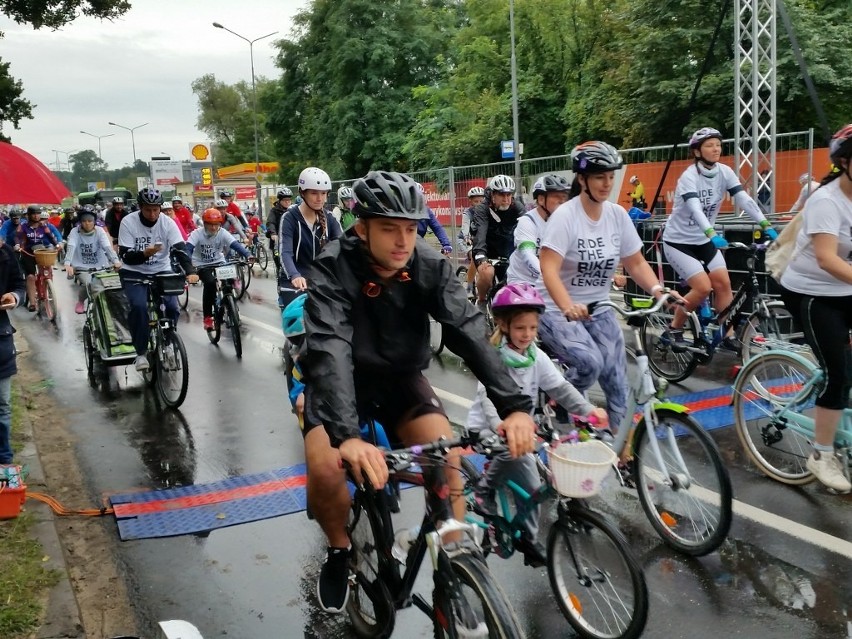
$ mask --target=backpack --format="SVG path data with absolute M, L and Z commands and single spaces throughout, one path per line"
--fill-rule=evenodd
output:
M 784 272 L 789 264 L 795 256 L 795 248 L 798 235 L 802 227 L 802 218 L 803 214 L 801 211 L 792 219 L 782 231 L 777 238 L 769 247 L 766 252 L 765 259 L 765 266 L 768 273 L 779 283 Z

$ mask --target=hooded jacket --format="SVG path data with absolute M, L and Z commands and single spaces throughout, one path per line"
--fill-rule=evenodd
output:
M 343 235 L 339 222 L 330 213 L 325 212 L 327 226 L 323 235 L 321 231 L 318 220 L 314 227 L 309 226 L 299 209 L 299 205 L 294 204 L 286 211 L 281 220 L 279 238 L 279 246 L 282 274 L 290 280 L 304 275 L 303 271 L 316 259 L 325 244 Z
M 305 309 L 306 343 L 302 364 L 306 380 L 306 425 L 325 425 L 333 446 L 360 435 L 359 418 L 356 407 L 356 381 L 380 389 L 384 380 L 417 373 L 427 368 L 431 359 L 429 342 L 430 316 L 441 323 L 446 346 L 461 358 L 485 387 L 487 395 L 502 418 L 515 411 L 531 412 L 532 402 L 510 377 L 497 352 L 486 340 L 482 315 L 467 300 L 466 294 L 453 272 L 451 262 L 419 237 L 408 267 L 396 278 L 383 282 L 371 268 L 361 240 L 355 235 L 348 235 L 328 246 L 310 267 L 308 276 L 311 283 Z M 379 292 L 371 296 L 365 293 L 368 288 Z
M 473 237 L 473 245 L 472 252 L 477 265 L 487 258 L 509 258 L 514 249 L 514 230 L 520 216 L 525 213 L 524 207 L 514 198 L 506 211 L 500 212 L 493 210 L 490 198 L 490 194 L 487 190 L 486 200 L 473 208 L 473 216 L 471 224 L 471 233 Z

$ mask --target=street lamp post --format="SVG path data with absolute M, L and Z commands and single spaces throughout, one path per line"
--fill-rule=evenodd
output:
M 145 126 L 150 123 L 145 123 L 138 125 L 134 127 L 129 127 L 125 126 L 112 122 L 108 122 L 109 125 L 118 127 L 126 130 L 130 132 L 131 136 L 133 156 L 133 166 L 135 167 L 137 159 L 135 147 L 135 141 L 134 130 Z
M 256 84 L 253 57 L 253 44 L 259 41 L 279 33 L 276 31 L 251 40 L 231 30 L 216 21 L 211 24 L 216 28 L 223 29 L 247 42 L 250 49 L 251 72 L 253 103 L 254 143 L 255 169 L 256 195 L 258 210 L 258 215 L 263 215 L 263 207 L 260 182 L 258 175 L 259 163 L 259 141 L 257 111 L 257 105 Z
M 517 184 L 516 189 L 521 189 L 520 177 L 520 160 L 518 110 L 518 101 L 517 78 L 515 47 L 514 20 L 514 0 L 509 0 L 510 24 L 510 39 L 511 53 L 510 57 L 511 71 L 512 107 L 513 131 L 514 166 L 515 178 Z
M 114 136 L 115 134 L 110 134 L 100 135 L 100 136 L 81 130 L 80 133 L 93 137 L 98 138 L 98 156 L 101 166 L 101 181 L 105 183 L 105 175 L 103 167 L 104 165 L 101 152 L 101 140 L 104 138 Z

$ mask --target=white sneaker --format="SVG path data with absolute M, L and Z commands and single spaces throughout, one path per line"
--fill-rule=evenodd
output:
M 147 356 L 143 355 L 139 355 L 135 358 L 134 363 L 135 369 L 139 372 L 147 372 L 150 367 Z
M 822 484 L 840 493 L 848 493 L 852 488 L 852 484 L 846 477 L 839 461 L 834 453 L 821 453 L 817 459 L 815 451 L 809 457 L 806 462 L 806 466 Z

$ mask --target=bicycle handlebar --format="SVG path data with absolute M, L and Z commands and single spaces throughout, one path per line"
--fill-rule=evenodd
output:
M 441 457 L 445 457 L 451 448 L 463 447 L 473 447 L 478 451 L 488 456 L 508 449 L 508 447 L 498 435 L 489 432 L 486 436 L 482 436 L 478 431 L 468 431 L 463 435 L 454 439 L 442 439 L 426 444 L 416 445 L 403 449 L 388 451 L 383 450 L 388 468 L 392 472 L 397 472 L 403 470 L 416 462 L 417 458 L 435 453 L 439 453 Z
M 636 309 L 632 311 L 628 311 L 618 304 L 610 300 L 604 300 L 590 303 L 587 307 L 590 316 L 597 308 L 606 307 L 610 307 L 617 311 L 625 318 L 634 317 L 643 317 L 658 312 L 666 303 L 677 300 L 671 294 L 670 289 L 664 289 L 663 293 L 653 306 L 646 309 Z

